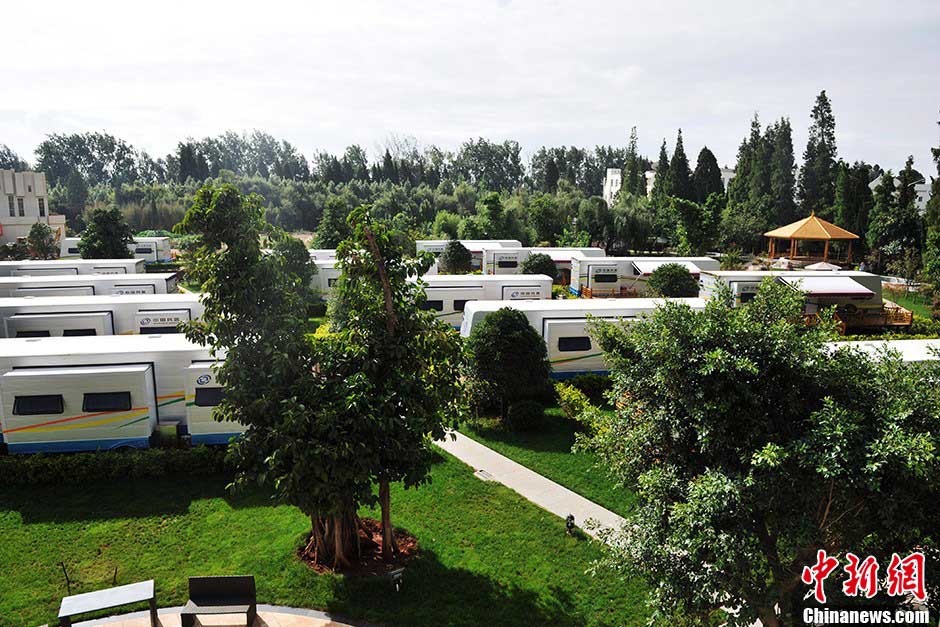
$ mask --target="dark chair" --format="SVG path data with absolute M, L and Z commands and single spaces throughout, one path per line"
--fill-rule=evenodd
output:
M 246 614 L 248 627 L 252 627 L 257 615 L 257 607 L 255 581 L 253 576 L 210 576 L 206 577 L 189 577 L 189 600 L 181 612 L 182 627 L 193 627 L 196 615 Z

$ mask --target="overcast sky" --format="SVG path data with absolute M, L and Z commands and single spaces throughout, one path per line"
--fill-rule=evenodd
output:
M 654 159 L 664 136 L 671 147 L 681 126 L 690 158 L 708 144 L 722 165 L 731 165 L 755 110 L 765 122 L 786 115 L 792 120 L 797 159 L 804 149 L 810 110 L 817 92 L 825 88 L 833 103 L 840 157 L 864 160 L 897 170 L 912 153 L 921 172 L 935 172 L 928 158 L 940 135 L 940 1 L 888 2 L 672 2 L 424 1 L 288 3 L 276 2 L 20 2 L 4 4 L 2 19 L 6 57 L 0 94 L 0 139 L 29 159 L 46 133 L 105 130 L 161 157 L 181 139 L 258 128 L 293 142 L 307 155 L 357 142 L 373 153 L 392 133 L 453 149 L 469 137 L 519 140 L 527 154 L 540 145 L 625 145 L 631 125 L 638 126 L 641 151 Z

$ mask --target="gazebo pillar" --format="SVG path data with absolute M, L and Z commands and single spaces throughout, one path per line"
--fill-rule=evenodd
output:
M 790 244 L 790 250 L 789 257 L 792 261 L 795 258 L 796 254 L 796 240 L 792 238 L 791 237 Z
M 852 259 L 852 242 L 850 239 L 848 242 L 847 259 L 847 261 L 851 263 Z
M 830 244 L 829 240 L 825 240 L 824 249 L 824 255 L 823 260 L 827 262 L 828 262 L 829 252 L 829 244 Z

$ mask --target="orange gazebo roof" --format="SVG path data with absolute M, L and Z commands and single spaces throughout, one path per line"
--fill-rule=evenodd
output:
M 785 226 L 767 232 L 763 235 L 768 238 L 789 239 L 832 240 L 849 240 L 860 239 L 859 236 L 816 216 L 813 212 L 810 216 Z

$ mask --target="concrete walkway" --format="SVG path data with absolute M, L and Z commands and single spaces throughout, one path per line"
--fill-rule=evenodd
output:
M 596 538 L 600 529 L 584 530 L 584 523 L 592 518 L 603 528 L 619 529 L 624 521 L 622 517 L 562 486 L 458 432 L 451 432 L 457 439 L 452 439 L 450 435 L 435 444 L 473 468 L 481 479 L 496 481 L 508 487 L 542 508 L 562 518 L 574 514 L 576 525 Z
M 258 619 L 253 627 L 370 627 L 369 623 L 349 622 L 335 618 L 328 614 L 320 611 L 258 604 Z M 143 611 L 89 621 L 74 623 L 74 627 L 90 627 L 103 625 L 107 627 L 150 627 L 149 612 Z M 203 627 L 233 627 L 245 625 L 245 614 L 240 615 L 209 615 L 201 616 L 196 619 L 196 625 Z M 158 614 L 159 627 L 181 627 L 180 607 L 159 609 Z

